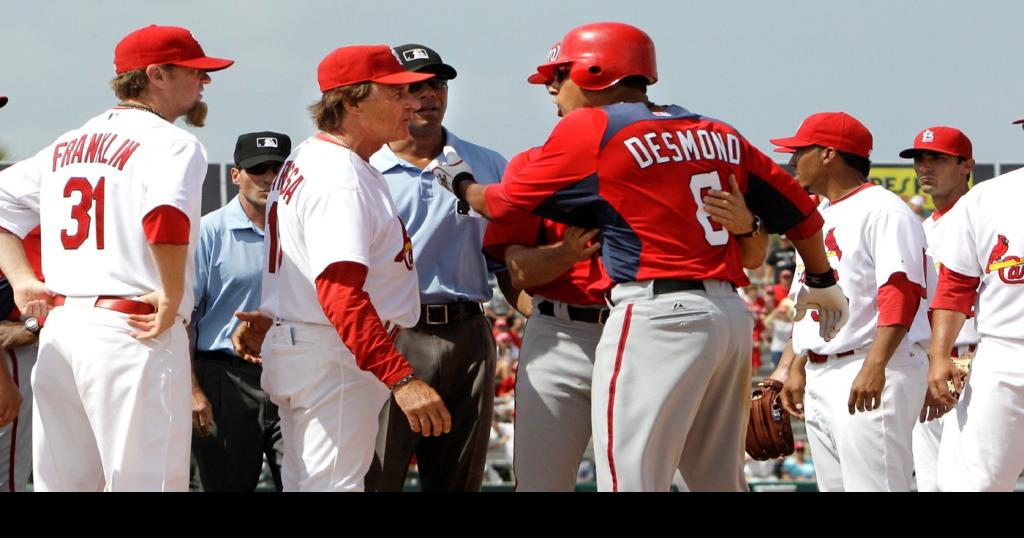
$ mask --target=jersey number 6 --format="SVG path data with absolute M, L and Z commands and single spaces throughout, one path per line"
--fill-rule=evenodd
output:
M 80 195 L 79 201 L 71 207 L 71 218 L 76 221 L 77 227 L 74 234 L 70 234 L 68 229 L 61 230 L 61 241 L 65 250 L 77 250 L 89 236 L 92 220 L 89 212 L 95 203 L 96 237 L 96 248 L 100 250 L 104 249 L 104 192 L 105 178 L 101 177 L 94 188 L 85 177 L 71 177 L 65 185 L 63 193 L 64 198 L 70 198 L 74 192 Z

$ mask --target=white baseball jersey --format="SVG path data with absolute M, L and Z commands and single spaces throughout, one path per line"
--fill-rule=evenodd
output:
M 919 220 L 898 196 L 872 183 L 866 183 L 855 191 L 834 201 L 825 200 L 818 208 L 824 220 L 823 232 L 825 248 L 831 267 L 837 271 L 839 284 L 849 301 L 850 320 L 829 343 L 820 338 L 815 312 L 794 323 L 793 334 L 794 351 L 799 354 L 810 350 L 823 356 L 865 348 L 873 342 L 879 316 L 877 298 L 879 288 L 888 282 L 893 274 L 903 272 L 910 281 L 927 289 L 924 233 Z M 912 344 L 925 340 L 930 336 L 926 304 L 921 304 L 907 335 L 896 349 L 907 351 Z M 805 269 L 803 260 L 797 255 L 797 276 L 803 281 Z M 791 295 L 794 299 L 800 287 L 794 286 Z
M 980 336 L 977 331 L 977 320 L 975 316 L 966 320 L 954 343 L 955 346 L 976 344 L 980 341 Z M 940 228 L 939 223 L 939 219 L 942 215 L 936 212 L 922 223 L 928 245 L 932 244 L 937 240 Z M 929 276 L 929 282 L 928 293 L 929 303 L 935 296 L 935 292 L 937 281 L 937 274 L 940 264 L 934 260 L 932 256 L 928 255 L 929 266 L 934 268 L 935 272 L 932 272 Z
M 262 310 L 276 319 L 330 325 L 316 295 L 315 280 L 330 264 L 351 261 L 367 266 L 369 271 L 363 287 L 382 321 L 391 321 L 403 327 L 411 327 L 417 322 L 420 308 L 417 276 L 414 265 L 411 242 L 399 217 L 383 176 L 355 153 L 320 134 L 306 140 L 294 149 L 275 181 L 267 202 L 268 211 L 262 286 Z
M 1024 229 L 1019 222 L 1020 202 L 1024 193 L 1024 168 L 978 184 L 962 197 L 950 211 L 943 216 L 936 236 L 930 244 L 928 252 L 935 260 L 953 271 L 968 276 L 981 278 L 976 313 L 978 334 L 1002 338 L 1023 339 L 1024 332 L 1020 315 L 1024 304 Z
M 185 213 L 191 225 L 184 289 L 191 290 L 194 277 L 193 253 L 197 242 L 201 210 L 201 187 L 207 171 L 207 152 L 195 136 L 149 112 L 115 107 L 86 122 L 82 127 L 64 134 L 36 155 L 0 172 L 0 226 L 22 238 L 40 223 L 43 266 L 47 288 L 53 292 L 71 297 L 106 295 L 132 297 L 148 294 L 162 286 L 142 225 L 143 217 L 157 206 L 171 206 Z M 192 312 L 194 299 L 191 293 L 185 293 L 177 313 L 187 320 Z

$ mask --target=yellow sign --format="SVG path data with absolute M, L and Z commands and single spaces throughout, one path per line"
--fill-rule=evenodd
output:
M 922 193 L 913 167 L 908 166 L 904 167 L 894 166 L 890 167 L 872 167 L 870 173 L 869 180 L 897 194 L 906 201 L 915 195 L 919 194 L 925 198 L 925 207 L 929 212 L 935 210 L 931 197 Z M 973 185 L 973 176 L 969 184 Z

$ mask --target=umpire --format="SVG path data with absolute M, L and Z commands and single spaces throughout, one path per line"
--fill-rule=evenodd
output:
M 196 268 L 194 326 L 193 413 L 194 431 L 192 449 L 204 491 L 253 491 L 258 484 L 265 454 L 277 490 L 281 491 L 280 463 L 283 457 L 278 410 L 260 386 L 262 368 L 257 359 L 248 363 L 233 352 L 230 336 L 239 322 L 233 315 L 236 310 L 256 310 L 260 303 L 266 200 L 273 180 L 291 151 L 291 140 L 287 135 L 271 132 L 242 134 L 237 140 L 231 177 L 240 193 L 225 206 L 201 218 L 199 243 L 195 255 Z

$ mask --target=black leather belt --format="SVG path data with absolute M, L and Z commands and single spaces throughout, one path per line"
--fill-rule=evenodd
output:
M 608 318 L 609 310 L 606 308 L 597 309 L 593 308 L 582 308 L 571 305 L 567 305 L 567 312 L 570 320 L 575 321 L 604 324 Z M 539 312 L 544 315 L 555 317 L 555 305 L 549 301 L 545 300 L 540 302 L 537 307 Z
M 703 281 L 692 280 L 658 279 L 653 282 L 653 294 L 658 295 L 682 291 L 691 291 L 698 290 L 703 291 L 705 288 Z
M 480 315 L 482 315 L 483 311 L 480 303 L 469 301 L 460 301 L 458 302 L 430 305 L 422 305 L 419 323 L 429 325 L 442 325 Z

